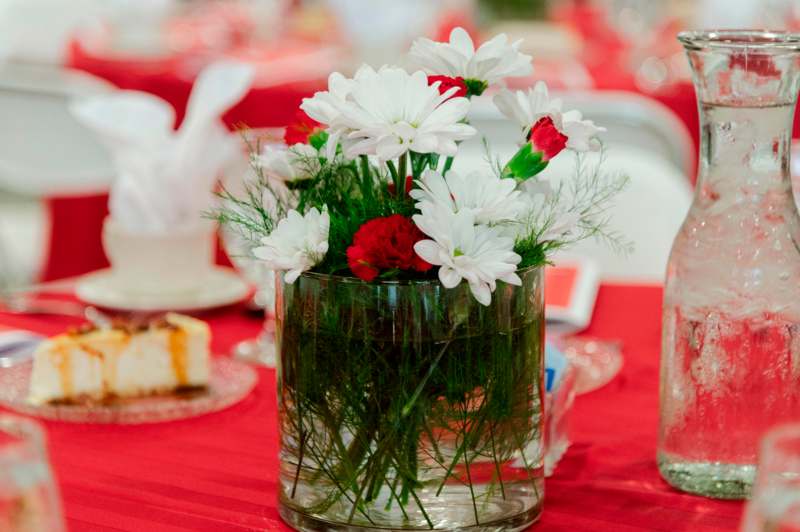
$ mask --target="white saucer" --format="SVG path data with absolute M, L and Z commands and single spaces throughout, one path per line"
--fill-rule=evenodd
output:
M 83 302 L 91 305 L 118 310 L 151 312 L 168 310 L 185 312 L 205 310 L 237 303 L 247 298 L 251 292 L 249 285 L 229 268 L 215 267 L 199 285 L 200 289 L 188 291 L 166 291 L 158 293 L 142 293 L 128 283 L 121 282 L 111 269 L 101 270 L 87 275 L 78 280 L 75 290 L 76 296 Z

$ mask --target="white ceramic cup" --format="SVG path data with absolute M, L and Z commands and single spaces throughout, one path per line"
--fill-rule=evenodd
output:
M 178 232 L 166 235 L 129 232 L 114 221 L 110 216 L 104 222 L 102 239 L 105 252 L 112 266 L 113 274 L 123 290 L 133 293 L 146 293 L 185 292 L 201 289 L 213 268 L 214 248 L 214 229 L 210 223 L 204 223 L 195 230 Z

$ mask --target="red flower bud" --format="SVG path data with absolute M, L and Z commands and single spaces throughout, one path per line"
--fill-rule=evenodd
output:
M 372 281 L 379 274 L 380 270 L 390 269 L 411 270 L 422 272 L 429 270 L 432 266 L 420 258 L 413 249 L 415 243 L 426 237 L 410 219 L 398 214 L 386 217 L 376 218 L 364 223 L 354 235 L 353 244 L 347 250 L 348 264 L 354 275 L 366 281 Z
M 312 119 L 301 110 L 298 110 L 295 116 L 295 121 L 286 128 L 284 135 L 284 141 L 288 147 L 300 143 L 305 144 L 309 144 L 309 138 L 316 133 L 323 130 L 321 124 Z
M 565 148 L 568 137 L 561 133 L 555 125 L 551 117 L 547 116 L 540 119 L 533 125 L 529 134 L 528 139 L 535 150 L 543 154 L 542 160 L 546 161 L 553 158 Z
M 433 85 L 436 81 L 440 82 L 439 89 L 440 94 L 443 94 L 453 87 L 459 89 L 450 97 L 466 97 L 468 92 L 465 82 L 463 77 L 452 77 L 440 75 L 436 75 L 434 76 L 428 76 L 428 81 L 429 85 Z

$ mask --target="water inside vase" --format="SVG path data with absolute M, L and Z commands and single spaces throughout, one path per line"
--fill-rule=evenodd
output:
M 307 388 L 305 405 L 295 402 L 301 381 L 284 382 L 282 420 L 284 425 L 281 455 L 282 516 L 300 530 L 456 530 L 485 531 L 522 529 L 538 518 L 543 502 L 543 470 L 539 376 L 540 353 L 539 326 L 530 325 L 492 339 L 461 336 L 444 345 L 443 341 L 417 344 L 415 354 L 447 352 L 437 365 L 436 373 L 421 390 L 419 401 L 429 405 L 411 414 L 398 429 L 392 419 L 396 395 L 365 385 L 364 404 L 379 402 L 384 404 L 376 418 L 359 413 L 353 423 L 346 420 L 356 415 L 350 408 L 342 408 L 341 393 L 327 393 L 331 411 L 324 416 L 310 415 Z M 349 365 L 347 353 L 364 352 L 363 340 L 336 335 L 328 337 L 317 330 L 314 340 L 320 345 L 335 343 L 342 346 L 343 366 Z M 446 384 L 455 381 L 455 371 L 469 372 L 460 378 L 467 381 L 486 378 L 491 385 L 475 387 L 460 399 L 446 399 Z M 408 370 L 379 369 L 368 380 L 392 379 L 392 384 L 409 374 Z M 339 484 L 349 477 L 341 473 L 347 466 L 345 455 L 362 471 L 348 488 Z M 476 366 L 469 362 L 477 344 L 495 347 L 481 356 L 489 364 Z M 379 429 L 364 439 L 365 418 L 374 419 Z M 352 452 L 360 438 L 368 442 L 368 448 Z M 400 367 L 410 364 L 401 360 L 399 355 L 392 363 Z M 491 404 L 493 394 L 507 405 Z M 400 452 L 411 452 L 412 458 L 397 458 Z M 301 415 L 305 434 L 296 430 Z M 410 436 L 414 438 L 406 443 L 396 439 Z M 332 425 L 332 419 L 342 419 L 341 425 Z M 411 475 L 413 483 L 403 481 Z M 334 449 L 349 449 L 347 454 Z M 427 361 L 419 369 L 427 370 Z M 400 386 L 396 393 L 405 394 Z

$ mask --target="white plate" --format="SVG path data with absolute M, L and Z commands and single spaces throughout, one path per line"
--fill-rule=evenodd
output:
M 184 395 L 169 395 L 121 400 L 113 404 L 81 405 L 32 405 L 27 400 L 33 361 L 6 368 L 0 368 L 0 405 L 20 413 L 45 419 L 77 423 L 135 424 L 154 423 L 185 419 L 223 410 L 241 401 L 249 395 L 258 381 L 257 373 L 246 364 L 224 357 L 212 357 L 209 384 L 206 390 Z
M 100 307 L 126 311 L 154 312 L 159 311 L 178 311 L 187 312 L 205 310 L 237 303 L 247 298 L 251 292 L 249 285 L 232 270 L 228 268 L 217 267 L 210 271 L 207 278 L 201 283 L 202 289 L 187 291 L 166 291 L 159 293 L 147 293 L 137 292 L 136 288 L 120 281 L 111 269 L 101 270 L 84 276 L 77 282 L 75 293 L 82 302 Z

